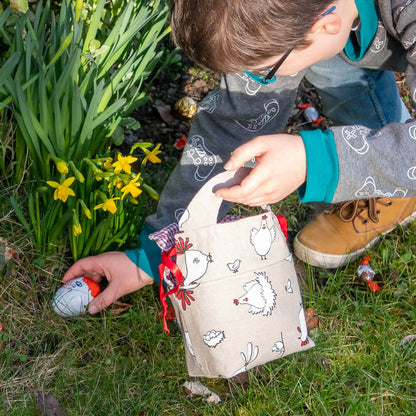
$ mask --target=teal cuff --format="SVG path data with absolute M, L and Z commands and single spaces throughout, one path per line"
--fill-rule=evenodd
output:
M 378 17 L 375 4 L 373 0 L 355 0 L 359 15 L 361 24 L 359 32 L 359 45 L 355 46 L 350 37 L 344 49 L 345 54 L 353 61 L 357 61 L 361 60 L 371 45 L 376 34 L 378 26 Z
M 155 282 L 159 282 L 159 274 L 158 267 L 161 261 L 161 250 L 156 243 L 148 238 L 150 234 L 156 231 L 146 223 L 139 237 L 140 243 L 140 247 L 135 249 L 127 250 L 125 252 L 129 259 L 134 263 L 142 270 L 152 277 Z
M 333 134 L 331 130 L 321 131 L 323 130 L 312 130 L 308 131 L 301 131 L 300 134 L 304 143 L 306 153 L 307 171 L 307 180 L 298 190 L 299 199 L 303 202 L 322 201 L 331 202 L 338 184 L 339 174 L 339 169 L 338 158 Z

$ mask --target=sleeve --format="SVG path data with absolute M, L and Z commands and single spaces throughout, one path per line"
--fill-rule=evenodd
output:
M 291 77 L 278 77 L 276 81 L 270 84 L 263 86 L 254 81 L 244 73 L 224 75 L 218 88 L 201 102 L 198 108 L 197 115 L 190 130 L 187 143 L 185 147 L 180 161 L 170 177 L 161 194 L 156 214 L 145 219 L 154 229 L 158 230 L 178 220 L 192 198 L 207 180 L 223 170 L 223 165 L 229 158 L 235 148 L 255 137 L 261 135 L 281 132 L 286 124 L 294 104 L 298 85 L 303 76 L 301 73 Z M 230 205 L 223 207 L 222 215 Z
M 307 171 L 307 177 L 306 181 L 298 190 L 299 199 L 303 202 L 322 201 L 331 202 L 338 182 L 338 174 L 339 168 L 338 163 L 338 159 L 335 146 L 334 138 L 331 130 L 322 131 L 322 130 L 308 130 L 299 132 L 302 138 L 304 143 L 306 153 Z
M 353 199 L 363 199 L 375 197 L 381 197 L 402 198 L 416 195 L 416 122 L 413 118 L 404 123 L 391 123 L 378 130 L 372 130 L 360 125 L 331 127 L 339 165 L 338 182 L 331 202 L 338 202 Z M 411 100 L 416 104 L 416 2 L 410 2 L 398 1 L 399 6 L 393 10 L 395 35 L 400 41 L 407 59 L 406 76 L 407 85 Z M 322 164 L 328 163 L 326 159 L 321 159 Z
M 140 246 L 137 248 L 125 251 L 126 254 L 131 261 L 142 270 L 148 274 L 152 279 L 158 282 L 159 278 L 159 274 L 158 267 L 160 263 L 161 257 L 161 251 L 155 242 L 149 239 L 149 235 L 155 231 L 152 227 L 147 224 L 146 223 L 139 237 L 140 242 Z

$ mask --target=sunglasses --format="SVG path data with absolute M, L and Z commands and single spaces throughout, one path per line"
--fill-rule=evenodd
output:
M 266 85 L 275 81 L 276 77 L 275 75 L 278 70 L 287 58 L 291 52 L 295 49 L 297 45 L 295 45 L 286 52 L 273 67 L 272 69 L 266 68 L 262 70 L 258 70 L 255 72 L 244 71 L 246 75 L 247 75 L 252 79 L 258 83 L 262 85 Z M 325 12 L 321 14 L 317 20 L 318 20 L 331 13 L 337 8 L 333 6 Z

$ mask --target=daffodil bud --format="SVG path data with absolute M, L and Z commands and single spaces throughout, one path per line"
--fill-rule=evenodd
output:
M 60 158 L 50 155 L 49 154 L 49 158 L 53 160 L 59 173 L 64 174 L 68 173 L 69 171 L 68 165 L 65 161 Z
M 137 199 L 133 198 L 132 196 L 128 194 L 127 197 L 126 197 L 129 202 L 135 205 L 138 205 L 138 203 Z
M 102 171 L 98 168 L 96 164 L 88 158 L 84 158 L 83 161 L 84 162 L 86 162 L 91 167 L 94 174 L 96 175 L 100 173 L 102 173 Z
M 84 183 L 85 179 L 81 172 L 78 169 L 73 162 L 74 161 L 69 161 L 68 163 L 72 170 L 76 178 L 80 183 Z
M 86 217 L 89 219 L 92 219 L 92 215 L 90 210 L 82 199 L 79 199 L 78 201 L 80 204 Z
M 83 0 L 76 0 L 75 7 L 75 21 L 79 21 L 80 17 L 81 19 L 83 4 Z
M 49 188 L 45 186 L 41 186 L 36 188 L 36 192 L 41 193 L 42 193 L 46 192 Z
M 79 236 L 82 232 L 82 228 L 79 222 L 79 220 L 77 212 L 74 208 L 73 211 L 73 224 L 72 229 L 74 236 Z
M 79 236 L 82 232 L 82 228 L 80 224 L 75 224 L 74 222 L 72 229 L 74 236 Z
M 144 183 L 141 184 L 142 187 L 148 194 L 151 198 L 157 201 L 159 200 L 159 196 L 156 190 L 155 190 L 151 187 L 148 185 Z

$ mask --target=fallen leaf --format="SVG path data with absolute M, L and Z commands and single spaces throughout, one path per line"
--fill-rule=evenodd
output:
M 67 414 L 65 410 L 55 397 L 55 396 L 50 393 L 46 394 L 46 395 L 41 392 L 37 392 L 37 406 L 43 416 L 66 416 Z
M 116 301 L 113 302 L 111 306 L 111 314 L 114 316 L 116 316 L 124 312 L 132 307 L 132 305 L 130 304 L 121 302 L 116 300 Z
M 153 106 L 155 107 L 159 114 L 162 120 L 167 123 L 171 123 L 176 120 L 171 110 L 171 106 L 169 105 L 157 105 Z
M 208 403 L 220 403 L 221 401 L 220 397 L 215 393 L 210 390 L 206 387 L 199 381 L 188 381 L 183 384 L 184 391 L 188 398 L 192 398 L 195 395 L 199 396 L 203 396 Z
M 401 341 L 399 345 L 399 347 L 400 347 L 409 343 L 416 340 L 416 335 L 407 335 L 409 336 L 405 336 Z
M 314 316 L 314 309 L 312 308 L 307 308 L 305 311 L 305 318 L 307 326 L 308 331 L 319 327 L 320 321 L 318 317 L 316 316 Z

